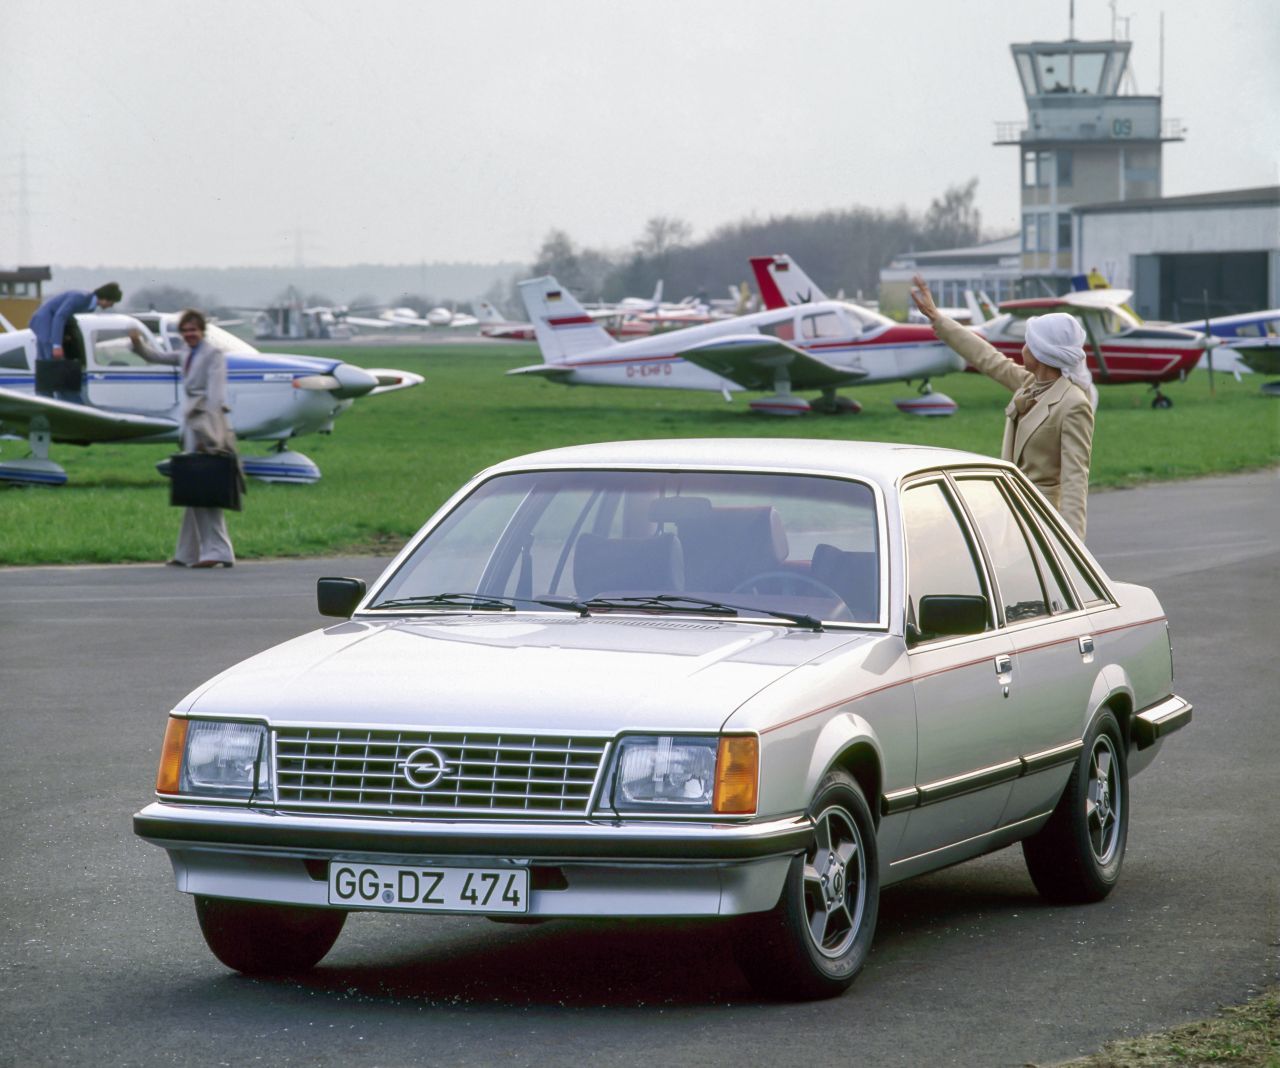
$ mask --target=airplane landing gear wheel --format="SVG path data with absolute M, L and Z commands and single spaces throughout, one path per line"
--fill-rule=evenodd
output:
M 1170 409 L 1173 405 L 1173 401 L 1168 396 L 1158 392 L 1150 405 L 1154 409 Z

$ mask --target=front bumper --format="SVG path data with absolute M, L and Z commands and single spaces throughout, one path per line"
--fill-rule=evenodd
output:
M 766 910 L 776 904 L 792 857 L 810 845 L 813 823 L 804 815 L 757 823 L 727 824 L 586 821 L 573 823 L 489 821 L 417 821 L 347 817 L 318 817 L 156 802 L 134 815 L 134 833 L 169 852 L 179 891 L 209 896 L 326 907 L 328 860 L 420 866 L 524 866 L 532 869 L 528 916 L 725 916 Z

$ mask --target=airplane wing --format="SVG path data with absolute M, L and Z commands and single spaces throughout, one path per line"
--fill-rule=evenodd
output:
M 1010 311 L 1020 314 L 1037 314 L 1053 308 L 1071 308 L 1104 310 L 1126 305 L 1132 296 L 1132 290 L 1124 289 L 1092 289 L 1080 291 L 1072 291 L 1057 297 L 1033 298 L 1003 302 L 1000 306 L 1002 311 Z
M 542 377 L 553 381 L 571 375 L 576 369 L 572 366 L 543 363 L 514 369 L 507 371 L 506 375 L 516 375 Z
M 81 443 L 119 441 L 162 434 L 177 429 L 178 423 L 172 419 L 110 411 L 0 387 L 0 424 L 8 431 L 29 432 L 33 421 L 42 418 L 47 424 L 54 441 Z
M 419 385 L 424 381 L 423 376 L 410 372 L 393 369 L 365 368 L 366 372 L 377 378 L 379 384 L 365 396 L 374 396 L 409 388 Z
M 776 373 L 779 368 L 786 367 L 792 389 L 823 389 L 848 385 L 867 376 L 866 371 L 836 366 L 779 339 L 767 335 L 746 334 L 720 337 L 677 352 L 678 357 L 721 376 L 750 391 L 772 391 L 776 386 Z
M 394 326 L 395 324 L 389 320 L 347 315 L 343 317 L 342 321 L 356 326 L 384 329 Z
M 448 325 L 453 328 L 477 326 L 480 320 L 474 316 L 463 313 L 455 313 Z

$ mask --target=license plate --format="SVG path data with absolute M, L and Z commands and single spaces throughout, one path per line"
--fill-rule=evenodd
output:
M 486 869 L 449 867 L 425 868 L 332 861 L 328 870 L 328 900 L 331 905 L 368 909 L 500 913 L 525 913 L 528 905 L 528 870 L 523 868 Z

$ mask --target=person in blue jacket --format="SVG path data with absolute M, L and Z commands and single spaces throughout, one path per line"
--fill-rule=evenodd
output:
M 63 342 L 67 326 L 73 315 L 111 308 L 122 299 L 122 290 L 116 282 L 109 282 L 92 291 L 70 290 L 53 296 L 43 302 L 31 320 L 30 325 L 35 337 L 37 349 L 36 360 L 64 359 Z M 54 398 L 84 404 L 85 400 L 80 393 L 57 391 Z

